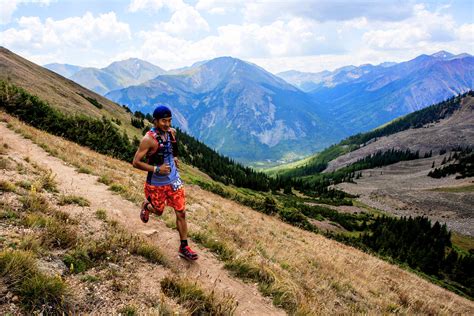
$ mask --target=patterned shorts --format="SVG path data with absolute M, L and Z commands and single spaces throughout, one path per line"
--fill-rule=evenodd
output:
M 173 208 L 177 211 L 185 211 L 185 195 L 184 188 L 182 187 L 176 191 L 173 191 L 171 185 L 159 186 L 155 186 L 145 183 L 144 191 L 146 199 L 152 204 L 154 209 L 161 213 L 163 212 L 165 205 L 169 206 Z

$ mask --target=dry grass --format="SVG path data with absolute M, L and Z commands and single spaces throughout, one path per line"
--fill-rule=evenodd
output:
M 86 199 L 82 197 L 74 195 L 61 195 L 59 199 L 59 200 L 58 204 L 62 206 L 72 204 L 76 204 L 83 207 L 88 206 L 90 206 L 90 202 Z
M 26 311 L 40 310 L 48 314 L 60 314 L 67 311 L 69 296 L 65 282 L 58 276 L 48 276 L 38 271 L 35 257 L 31 252 L 19 250 L 5 250 L 0 253 L 0 274 L 5 281 L 9 289 L 21 297 L 21 302 Z
M 270 291 L 272 298 L 281 298 L 281 302 L 275 303 L 290 302 L 295 312 L 316 314 L 357 313 L 383 314 L 387 313 L 418 314 L 473 314 L 474 308 L 473 303 L 395 266 L 350 247 L 316 234 L 304 231 L 252 210 L 204 191 L 194 186 L 187 185 L 186 189 L 188 201 L 190 232 L 197 231 L 208 234 L 231 249 L 235 249 L 235 256 L 244 260 L 252 268 L 262 268 L 276 279 L 269 288 L 259 285 L 265 281 L 257 281 L 262 292 Z M 23 133 L 29 133 L 35 142 L 45 142 L 58 149 L 58 157 L 72 164 L 81 164 L 92 170 L 98 177 L 107 176 L 112 182 L 126 189 L 119 194 L 138 203 L 143 199 L 143 189 L 144 173 L 134 169 L 128 163 L 103 156 L 59 138 L 38 131 L 15 121 L 11 124 Z M 201 174 L 193 168 L 182 164 L 181 173 L 184 179 L 202 178 Z
M 0 183 L 0 191 L 7 192 L 15 192 L 16 188 L 15 184 L 7 180 L 1 180 Z
M 161 282 L 161 288 L 165 294 L 176 299 L 181 304 L 185 306 L 190 311 L 192 315 L 228 315 L 233 314 L 237 306 L 237 304 L 232 297 L 217 298 L 214 292 L 207 293 L 196 284 L 187 280 L 175 277 L 166 277 Z

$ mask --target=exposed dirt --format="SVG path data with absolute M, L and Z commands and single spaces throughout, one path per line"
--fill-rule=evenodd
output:
M 362 178 L 355 180 L 357 184 L 347 183 L 338 184 L 337 187 L 349 193 L 360 195 L 359 200 L 369 206 L 401 216 L 427 216 L 433 221 L 438 221 L 442 223 L 446 223 L 449 228 L 463 234 L 474 236 L 474 191 L 460 192 L 442 192 L 433 190 L 441 187 L 446 188 L 463 187 L 474 183 L 474 178 L 457 179 L 453 176 L 439 179 L 435 179 L 427 176 L 433 161 L 439 166 L 444 157 L 439 155 L 429 158 L 401 162 L 381 168 L 362 170 Z
M 214 290 L 219 295 L 232 295 L 238 303 L 236 314 L 255 315 L 276 315 L 285 314 L 282 310 L 275 308 L 272 304 L 270 299 L 261 296 L 255 285 L 246 283 L 231 277 L 220 262 L 209 252 L 204 249 L 199 249 L 198 245 L 192 245 L 200 255 L 200 259 L 196 262 L 188 262 L 178 257 L 177 252 L 179 241 L 178 232 L 167 227 L 163 222 L 154 217 L 145 225 L 139 219 L 138 206 L 111 192 L 106 185 L 97 182 L 97 176 L 79 173 L 72 167 L 60 160 L 47 154 L 44 150 L 28 140 L 10 130 L 2 123 L 0 127 L 1 140 L 9 145 L 13 154 L 22 157 L 26 156 L 42 167 L 51 169 L 56 175 L 59 190 L 64 193 L 79 195 L 90 201 L 89 214 L 85 213 L 81 216 L 93 218 L 97 209 L 106 209 L 108 217 L 116 220 L 129 231 L 143 236 L 160 247 L 171 263 L 173 270 L 179 271 L 180 275 L 187 276 L 192 279 L 197 279 L 202 286 L 210 290 Z M 149 281 L 152 274 L 155 278 L 161 274 L 159 266 L 151 271 L 147 269 L 139 269 L 134 272 L 134 279 L 152 289 L 160 284 Z M 192 212 L 188 212 L 189 216 L 192 217 Z

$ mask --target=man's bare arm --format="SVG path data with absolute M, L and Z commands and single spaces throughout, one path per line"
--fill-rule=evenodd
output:
M 147 153 L 152 146 L 152 142 L 148 136 L 145 136 L 140 143 L 139 147 L 136 152 L 133 161 L 133 166 L 138 169 L 146 171 L 155 171 L 153 166 L 146 163 L 142 161 L 143 158 Z
M 151 172 L 158 172 L 165 175 L 170 173 L 170 167 L 167 163 L 160 165 L 162 166 L 157 166 L 157 170 L 154 169 L 156 167 L 142 161 L 143 157 L 146 155 L 149 150 L 153 145 L 153 140 L 146 135 L 142 140 L 136 153 L 133 160 L 133 166 L 138 169 Z

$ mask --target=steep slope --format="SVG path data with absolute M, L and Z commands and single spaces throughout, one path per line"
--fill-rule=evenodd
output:
M 280 293 L 279 300 L 274 300 L 274 304 L 282 304 L 287 311 L 309 314 L 350 313 L 356 311 L 363 313 L 385 313 L 396 312 L 413 314 L 424 313 L 472 314 L 474 307 L 472 302 L 427 282 L 419 277 L 355 249 L 317 235 L 285 224 L 275 218 L 257 213 L 252 210 L 204 191 L 193 185 L 188 185 L 188 216 L 191 231 L 211 235 L 212 239 L 238 252 L 236 264 L 240 264 L 243 270 L 248 269 L 277 283 L 273 296 Z M 11 119 L 11 125 L 29 135 L 36 143 L 57 147 L 59 156 L 69 163 L 82 165 L 93 170 L 94 175 L 112 177 L 115 184 L 121 184 L 128 190 L 122 194 L 137 202 L 134 206 L 100 187 L 101 195 L 95 196 L 95 176 L 75 174 L 69 170 L 70 179 L 61 185 L 62 189 L 76 191 L 93 201 L 90 209 L 91 215 L 84 212 L 83 216 L 93 216 L 95 208 L 106 208 L 109 216 L 133 231 L 148 236 L 147 240 L 164 249 L 173 249 L 176 245 L 176 233 L 168 229 L 154 216 L 148 225 L 141 224 L 133 209 L 138 207 L 142 191 L 143 174 L 124 163 L 92 152 L 53 136 L 36 131 Z M 235 295 L 239 302 L 237 313 L 272 314 L 276 311 L 263 301 L 255 303 L 259 298 L 252 289 L 253 285 L 229 278 L 228 274 L 211 254 L 201 250 L 205 264 L 186 264 L 171 258 L 174 267 L 179 267 L 180 273 L 190 278 L 197 276 L 198 284 L 207 284 L 219 294 L 223 291 Z M 26 147 L 33 147 L 39 154 L 30 156 L 37 163 L 48 167 L 52 162 L 56 168 L 68 168 L 56 158 L 47 156 L 36 146 L 30 144 L 25 146 L 13 146 L 14 150 L 24 150 L 19 155 L 23 154 Z M 23 142 L 28 141 L 2 129 L 2 135 Z M 173 222 L 173 215 L 165 213 L 164 221 L 170 226 Z M 154 277 L 161 278 L 159 270 L 155 269 Z M 236 293 L 236 286 L 241 287 L 245 291 Z M 270 289 L 261 286 L 261 292 Z M 193 170 L 185 169 L 184 174 Z
M 150 63 L 136 58 L 131 58 L 126 60 L 115 62 L 106 67 L 101 69 L 93 68 L 85 68 L 75 73 L 69 77 L 72 80 L 91 90 L 103 95 L 110 91 L 142 83 L 167 72 L 161 68 Z
M 467 96 L 461 100 L 461 107 L 448 117 L 439 121 L 427 124 L 422 127 L 408 129 L 388 136 L 378 137 L 370 141 L 370 143 L 358 149 L 330 161 L 324 172 L 330 172 L 355 162 L 360 159 L 379 151 L 386 151 L 393 148 L 403 150 L 419 151 L 422 155 L 431 151 L 436 154 L 443 150 L 460 147 L 474 146 L 474 97 Z
M 220 152 L 233 158 L 245 162 L 282 159 L 285 155 L 289 157 L 305 154 L 328 144 L 342 134 L 330 128 L 318 105 L 313 103 L 306 94 L 255 65 L 229 57 L 221 57 L 198 65 L 177 75 L 164 75 L 141 85 L 111 92 L 106 95 L 110 99 L 123 104 L 127 104 L 131 109 L 150 113 L 156 104 L 166 104 L 173 109 L 177 123 L 183 129 Z M 242 146 L 248 150 L 242 151 Z
M 140 131 L 130 125 L 130 115 L 124 108 L 68 79 L 65 78 L 49 70 L 35 64 L 17 55 L 5 48 L 0 47 L 0 80 L 5 80 L 23 88 L 30 93 L 37 96 L 62 112 L 70 114 L 83 114 L 97 118 L 104 116 L 118 120 L 122 123 L 121 127 L 126 130 L 129 136 L 141 135 Z M 102 107 L 100 109 L 85 98 L 97 101 Z

